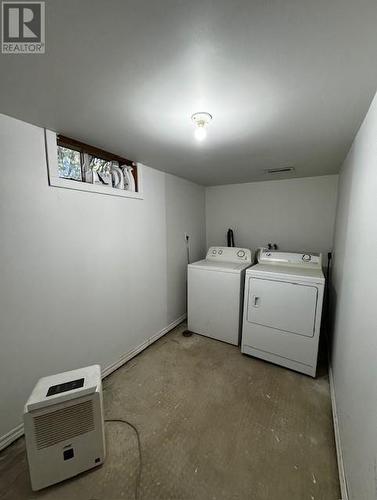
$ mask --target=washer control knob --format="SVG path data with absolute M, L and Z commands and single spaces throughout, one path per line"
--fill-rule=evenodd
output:
M 240 249 L 237 253 L 237 255 L 239 258 L 243 258 L 245 255 L 245 251 L 241 250 Z
M 212 252 L 213 256 L 214 255 L 217 253 L 216 249 L 213 249 Z
M 303 254 L 302 259 L 304 262 L 308 262 L 311 261 L 311 255 L 307 254 Z
M 223 251 L 224 250 L 219 250 L 218 253 L 220 255 L 222 255 Z

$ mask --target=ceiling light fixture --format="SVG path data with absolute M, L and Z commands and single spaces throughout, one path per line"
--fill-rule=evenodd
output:
M 206 138 L 207 132 L 206 128 L 211 121 L 212 119 L 212 115 L 206 112 L 198 112 L 194 114 L 193 114 L 191 118 L 195 125 L 196 126 L 195 131 L 195 137 L 198 141 L 202 141 Z

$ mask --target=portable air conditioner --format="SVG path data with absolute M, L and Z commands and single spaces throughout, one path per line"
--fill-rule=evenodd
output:
M 35 491 L 64 480 L 103 463 L 105 456 L 105 447 L 101 374 L 99 364 L 59 374 L 40 379 L 31 394 L 24 408 L 24 425 L 27 451 L 32 489 Z

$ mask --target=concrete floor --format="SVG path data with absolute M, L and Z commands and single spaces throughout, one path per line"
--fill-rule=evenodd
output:
M 142 449 L 142 472 L 139 498 L 145 500 L 216 500 L 336 500 L 340 498 L 327 374 L 322 373 L 316 380 L 244 355 L 235 347 L 197 335 L 187 338 L 180 335 L 185 325 L 181 325 L 104 380 L 105 418 L 126 418 L 136 425 L 140 432 Z M 103 466 L 37 493 L 32 492 L 29 485 L 23 437 L 0 453 L 0 500 L 42 499 L 47 500 L 109 500 L 134 499 L 138 464 L 137 441 L 133 430 L 121 423 L 106 423 L 108 454 L 106 462 Z

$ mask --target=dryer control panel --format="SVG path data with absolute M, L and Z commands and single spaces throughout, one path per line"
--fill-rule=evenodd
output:
M 250 249 L 233 247 L 210 247 L 208 251 L 206 256 L 206 260 L 222 262 L 239 263 L 254 263 L 254 253 Z
M 309 253 L 287 252 L 275 251 L 262 248 L 259 253 L 258 258 L 258 263 L 271 264 L 277 264 L 291 266 L 303 266 L 307 268 L 322 268 L 322 254 L 314 253 Z

